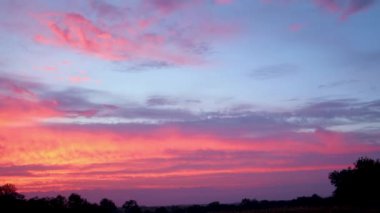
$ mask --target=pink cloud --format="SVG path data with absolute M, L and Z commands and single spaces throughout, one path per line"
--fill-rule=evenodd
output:
M 65 190 L 82 189 L 90 189 L 95 186 L 99 187 L 100 180 L 105 187 L 109 187 L 116 181 L 127 182 L 128 187 L 141 188 L 194 187 L 248 186 L 230 179 L 231 175 L 263 174 L 329 170 L 347 166 L 341 163 L 320 163 L 316 165 L 301 162 L 302 156 L 321 154 L 320 156 L 339 155 L 364 152 L 379 152 L 379 145 L 353 144 L 341 133 L 318 130 L 311 135 L 312 140 L 294 140 L 278 136 L 275 140 L 248 139 L 244 140 L 234 138 L 224 139 L 201 131 L 189 134 L 175 127 L 167 128 L 163 127 L 138 133 L 125 127 L 121 132 L 110 128 L 95 129 L 77 126 L 56 128 L 43 126 L 34 127 L 0 128 L 0 144 L 8 155 L 0 155 L 0 162 L 12 165 L 23 165 L 27 164 L 44 165 L 45 169 L 32 171 L 33 176 L 28 175 L 13 177 L 14 182 L 26 191 L 42 191 L 49 190 L 51 186 L 58 184 L 60 188 Z M 258 181 L 270 185 L 276 182 L 259 179 Z M 257 183 L 248 185 L 255 188 L 261 185 Z M 203 179 L 214 179 L 211 184 Z M 43 180 L 46 184 L 35 184 Z M 10 177 L 2 176 L 0 181 Z M 49 169 L 49 166 L 61 167 Z M 18 134 L 21 130 L 25 134 Z
M 260 0 L 261 3 L 265 4 L 269 4 L 280 3 L 286 5 L 290 4 L 291 2 L 292 4 L 292 0 Z
M 70 100 L 66 110 L 60 110 L 60 103 L 66 101 L 57 99 L 52 95 L 44 99 L 36 94 L 29 98 L 29 93 L 34 94 L 33 87 L 21 82 L 0 78 L 0 149 L 7 155 L 0 155 L 0 165 L 9 165 L 7 171 L 14 167 L 26 165 L 40 165 L 39 167 L 31 166 L 27 171 L 16 174 L 9 173 L 0 177 L 0 181 L 5 181 L 10 179 L 24 191 L 45 191 L 53 189 L 70 190 L 78 189 L 86 190 L 101 186 L 111 188 L 119 183 L 135 188 L 202 187 L 258 187 L 264 185 L 279 184 L 276 178 L 269 181 L 265 178 L 258 179 L 252 184 L 248 177 L 244 183 L 236 182 L 235 177 L 270 174 L 272 178 L 279 174 L 324 171 L 348 166 L 341 162 L 326 163 L 323 158 L 331 156 L 350 156 L 365 153 L 379 153 L 380 145 L 363 143 L 349 134 L 318 129 L 314 132 L 302 133 L 288 132 L 260 137 L 251 137 L 230 128 L 224 128 L 216 132 L 198 126 L 192 131 L 178 123 L 149 126 L 138 125 L 138 131 L 132 125 L 82 125 L 70 124 L 40 125 L 39 119 L 65 118 L 73 116 L 91 117 L 102 114 L 102 110 L 111 111 L 120 109 L 112 105 L 95 106 L 79 99 Z M 313 156 L 318 159 L 316 163 L 304 162 L 306 155 L 308 160 Z M 231 135 L 227 137 L 220 132 L 229 129 Z M 79 74 L 87 74 L 84 70 Z M 61 98 L 66 96 L 60 93 Z
M 341 16 L 341 19 L 345 20 L 352 15 L 359 12 L 363 11 L 372 6 L 375 2 L 375 0 L 351 0 L 348 6 L 349 7 L 346 7 Z
M 3 96 L 0 95 L 0 99 L 2 103 L 0 107 L 0 126 L 17 125 L 21 125 L 28 124 L 36 120 L 46 118 L 53 117 L 61 115 L 61 113 L 55 109 L 57 104 L 53 101 L 33 100 L 22 99 Z
M 325 9 L 331 12 L 339 12 L 341 10 L 341 6 L 338 4 L 336 0 L 314 0 L 315 3 L 324 9 Z
M 348 0 L 344 1 L 332 0 L 314 0 L 315 3 L 322 8 L 331 12 L 339 14 L 341 19 L 344 20 L 348 19 L 351 16 L 359 12 L 363 11 L 373 5 L 376 2 L 373 0 Z
M 331 13 L 338 14 L 342 20 L 346 20 L 347 19 L 351 16 L 359 12 L 361 12 L 367 9 L 373 5 L 374 5 L 375 1 L 376 0 L 313 0 L 314 4 L 323 9 Z M 290 4 L 295 2 L 291 0 L 290 0 L 261 0 L 261 3 L 268 4 Z
M 217 4 L 224 5 L 230 4 L 234 1 L 232 0 L 215 0 L 213 1 Z
M 304 25 L 299 23 L 296 23 L 289 25 L 289 30 L 293 32 L 297 32 L 301 30 L 302 28 L 303 30 Z
M 43 67 L 43 69 L 44 71 L 53 72 L 58 70 L 58 68 L 53 66 L 47 66 Z
M 39 71 L 50 73 L 54 73 L 58 72 L 59 68 L 56 66 L 43 66 L 41 67 L 35 67 L 34 70 Z
M 87 76 L 70 76 L 69 79 L 70 82 L 75 84 L 79 84 L 84 83 L 90 81 L 90 78 Z
M 10 79 L 0 78 L 0 95 L 12 97 L 21 97 L 29 99 L 32 99 L 36 97 L 36 96 L 33 91 L 23 86 L 18 84 Z
M 118 49 L 123 46 L 128 46 L 130 42 L 124 38 L 118 38 L 99 28 L 92 23 L 92 22 L 81 15 L 76 13 L 69 13 L 65 14 L 48 14 L 43 21 L 50 31 L 51 35 L 49 36 L 37 35 L 35 38 L 36 41 L 41 43 L 59 46 L 65 46 L 85 52 L 96 55 L 102 58 L 110 60 L 123 60 L 126 56 L 122 55 Z
M 152 6 L 161 12 L 166 13 L 168 14 L 183 8 L 184 7 L 195 3 L 195 1 L 177 0 L 147 0 L 145 3 Z
M 112 61 L 158 61 L 178 65 L 196 65 L 203 64 L 207 61 L 204 57 L 192 50 L 196 45 L 214 42 L 229 36 L 236 31 L 237 26 L 218 20 L 212 21 L 202 9 L 202 1 L 198 0 L 192 1 L 155 0 L 151 1 L 142 1 L 131 7 L 95 1 L 90 1 L 88 5 L 91 9 L 92 13 L 74 12 L 69 13 L 59 12 L 45 12 L 34 15 L 43 28 L 38 33 L 34 33 L 34 41 L 40 44 L 59 47 Z M 181 23 L 173 17 L 178 14 L 185 17 Z M 225 0 L 219 3 L 230 3 Z M 206 26 L 200 30 L 198 26 Z M 199 11 L 196 16 L 194 11 Z
M 35 41 L 42 44 L 58 46 L 78 50 L 82 52 L 97 56 L 104 59 L 113 61 L 132 60 L 151 60 L 164 61 L 175 64 L 199 64 L 202 60 L 194 55 L 186 55 L 179 53 L 168 43 L 164 37 L 156 34 L 140 33 L 137 37 L 130 39 L 124 36 L 118 36 L 109 31 L 100 28 L 91 21 L 79 14 L 75 13 L 71 13 L 61 14 L 57 13 L 53 14 L 44 15 L 42 20 L 45 25 L 51 32 L 47 35 L 40 35 L 35 36 Z
M 63 114 L 58 108 L 58 104 L 55 100 L 51 100 L 40 98 L 31 88 L 39 86 L 30 83 L 26 83 L 9 79 L 4 78 L 0 78 L 0 127 L 3 128 L 10 126 L 29 125 L 33 125 L 41 119 L 51 118 L 58 116 L 62 116 Z

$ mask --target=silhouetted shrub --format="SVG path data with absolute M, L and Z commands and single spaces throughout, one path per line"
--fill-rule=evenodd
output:
M 141 211 L 141 210 L 138 204 L 135 200 L 128 200 L 130 201 L 126 201 L 123 205 L 122 208 L 123 208 L 125 213 L 140 213 Z
M 102 212 L 108 213 L 112 213 L 117 211 L 117 207 L 113 201 L 105 198 L 103 198 L 100 202 L 100 207 L 102 210 Z
M 367 158 L 363 157 L 356 161 L 354 169 L 350 168 L 339 171 L 335 171 L 329 174 L 329 178 L 331 182 L 336 188 L 334 192 L 334 196 L 337 200 L 341 202 L 358 203 L 380 203 L 380 161 Z
M 0 187 L 0 197 L 4 199 L 7 199 L 20 200 L 24 199 L 24 196 L 21 194 L 17 193 L 17 189 L 15 185 L 11 184 L 5 184 L 1 186 Z
M 20 211 L 25 208 L 25 204 L 24 196 L 18 193 L 16 188 L 15 185 L 11 184 L 6 184 L 1 186 L 0 187 L 0 203 L 1 209 L 5 210 L 9 212 L 16 212 Z M 4 212 L 5 211 L 0 211 L 0 212 Z

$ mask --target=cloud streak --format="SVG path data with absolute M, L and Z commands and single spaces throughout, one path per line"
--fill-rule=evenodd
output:
M 363 1 L 351 0 L 340 1 L 334 0 L 314 0 L 315 3 L 322 8 L 331 12 L 339 14 L 342 20 L 346 20 L 351 16 L 359 12 L 361 12 L 374 5 L 375 1 L 373 0 L 361 0 Z
M 258 68 L 254 69 L 250 74 L 251 77 L 257 79 L 261 79 L 265 80 L 266 79 L 271 79 L 285 76 L 293 74 L 297 72 L 299 68 L 297 66 L 290 64 L 278 64 L 276 65 L 271 65 Z
M 172 53 L 168 53 L 160 50 L 161 37 L 154 35 L 145 35 L 137 41 L 132 40 L 125 37 L 119 37 L 98 27 L 91 21 L 80 14 L 76 13 L 68 13 L 64 14 L 57 14 L 47 15 L 46 19 L 43 20 L 50 31 L 51 35 L 48 37 L 41 35 L 37 35 L 35 38 L 36 41 L 43 44 L 66 47 L 94 55 L 107 60 L 116 61 L 131 60 L 131 58 L 138 58 L 167 61 L 175 64 L 188 63 L 187 59 Z
M 92 8 L 94 14 L 75 12 L 57 12 L 53 11 L 39 12 L 34 15 L 40 24 L 41 33 L 35 33 L 34 40 L 39 44 L 53 46 L 75 51 L 110 61 L 123 61 L 143 63 L 151 61 L 175 65 L 200 65 L 206 62 L 205 58 L 200 56 L 200 48 L 205 48 L 210 41 L 211 36 L 215 41 L 215 36 L 222 38 L 235 34 L 236 28 L 218 21 L 206 21 L 193 17 L 189 11 L 201 8 L 200 4 L 195 1 L 190 2 L 184 1 L 142 1 L 135 6 L 127 5 L 120 7 L 105 2 L 91 1 L 86 7 Z M 189 18 L 187 23 L 172 22 L 168 28 L 165 23 L 174 21 L 171 17 L 183 12 Z M 198 16 L 205 16 L 201 11 Z M 91 18 L 95 15 L 98 19 Z

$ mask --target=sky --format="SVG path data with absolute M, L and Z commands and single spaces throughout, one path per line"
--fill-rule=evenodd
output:
M 105 196 L 120 204 L 133 198 L 141 205 L 160 205 L 206 203 L 217 201 L 228 203 L 238 202 L 243 198 L 270 199 L 288 199 L 315 194 L 331 196 L 333 189 L 328 180 L 329 172 L 349 167 L 361 156 L 380 158 L 380 42 L 380 3 L 373 0 L 108 0 L 55 0 L 0 0 L 0 184 L 13 183 L 21 193 L 31 196 L 51 196 L 76 192 L 95 203 Z

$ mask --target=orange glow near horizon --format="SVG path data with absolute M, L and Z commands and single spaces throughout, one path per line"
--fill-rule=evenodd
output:
M 141 134 L 130 133 L 126 131 L 114 131 L 110 130 L 92 131 L 81 128 L 75 129 L 56 128 L 44 126 L 4 127 L 0 129 L 0 142 L 1 152 L 0 161 L 3 166 L 14 167 L 26 167 L 24 173 L 4 175 L 0 177 L 0 182 L 11 182 L 17 184 L 22 191 L 46 191 L 58 188 L 62 190 L 88 189 L 118 182 L 127 182 L 129 187 L 137 188 L 150 186 L 154 188 L 168 187 L 166 183 L 161 186 L 162 178 L 177 179 L 171 186 L 184 187 L 203 186 L 205 177 L 233 174 L 249 174 L 327 170 L 331 170 L 348 166 L 338 164 L 309 166 L 293 165 L 292 161 L 265 158 L 266 163 L 260 166 L 255 163 L 264 160 L 259 158 L 255 159 L 255 153 L 285 155 L 298 155 L 304 153 L 315 153 L 330 154 L 349 153 L 360 150 L 364 151 L 375 150 L 379 151 L 380 147 L 362 145 L 358 146 L 347 146 L 339 133 L 316 132 L 314 137 L 323 139 L 316 143 L 301 141 L 293 141 L 284 139 L 272 140 L 227 140 L 214 135 L 196 134 L 186 134 L 175 128 L 163 128 Z M 233 184 L 234 180 L 216 178 L 212 185 L 226 186 Z M 252 152 L 252 159 L 241 158 L 237 155 L 229 155 L 238 152 Z M 209 153 L 223 153 L 215 158 L 209 157 Z M 193 177 L 192 180 L 181 181 L 181 178 Z
M 0 0 L 0 185 L 8 183 L 16 185 L 17 189 L 27 197 L 77 193 L 92 202 L 102 196 L 114 200 L 118 205 L 126 199 L 133 199 L 143 205 L 188 204 L 214 202 L 231 203 L 243 198 L 265 199 L 269 200 L 288 199 L 315 194 L 329 197 L 335 187 L 329 183 L 329 172 L 349 167 L 360 157 L 380 158 L 380 100 L 378 83 L 380 62 L 379 30 L 374 25 L 376 20 L 380 20 L 379 5 L 373 0 L 315 0 L 308 1 L 274 0 L 240 1 L 234 0 L 138 0 L 132 1 L 104 0 L 71 1 L 59 0 L 15 1 Z
M 361 142 L 347 134 L 319 129 L 309 132 L 287 132 L 281 135 L 269 135 L 265 137 L 248 137 L 242 134 L 218 127 L 218 131 L 200 128 L 189 129 L 179 123 L 167 123 L 144 126 L 137 130 L 122 124 L 80 124 L 75 122 L 63 124 L 55 121 L 60 119 L 83 118 L 96 120 L 100 116 L 119 110 L 119 106 L 93 104 L 84 102 L 84 107 L 69 100 L 73 106 L 65 106 L 64 101 L 38 93 L 38 89 L 28 88 L 28 83 L 5 78 L 0 80 L 0 172 L 0 182 L 16 184 L 21 192 L 34 192 L 87 190 L 103 188 L 112 189 L 128 188 L 143 189 L 191 188 L 202 187 L 256 187 L 269 186 L 283 183 L 294 184 L 298 179 L 276 180 L 276 175 L 288 173 L 296 174 L 303 172 L 324 172 L 346 167 L 348 163 L 336 162 L 302 162 L 311 155 L 322 157 L 330 156 L 349 155 L 360 153 L 380 152 L 380 146 Z M 271 178 L 263 177 L 272 174 Z M 253 183 L 251 176 L 255 176 Z M 223 135 L 224 131 L 229 135 Z

